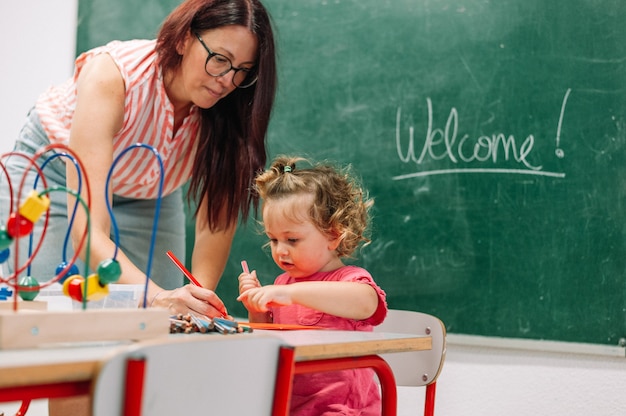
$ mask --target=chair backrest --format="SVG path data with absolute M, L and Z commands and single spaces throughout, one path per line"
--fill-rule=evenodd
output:
M 93 388 L 92 401 L 93 416 L 122 415 L 127 390 L 126 381 L 127 360 L 134 358 L 145 359 L 145 372 L 141 408 L 141 415 L 148 416 L 196 414 L 233 415 L 271 415 L 274 398 L 280 348 L 283 343 L 278 338 L 256 334 L 217 335 L 194 334 L 190 335 L 177 335 L 164 340 L 157 340 L 139 343 L 117 352 L 103 361 Z
M 441 320 L 434 316 L 420 312 L 390 309 L 384 322 L 373 329 L 377 332 L 385 332 L 406 333 L 422 335 L 428 335 L 432 337 L 432 349 L 428 351 L 423 351 L 387 354 L 382 355 L 393 370 L 397 386 L 425 386 L 435 382 L 440 373 L 445 360 L 446 346 L 446 331 L 445 326 Z

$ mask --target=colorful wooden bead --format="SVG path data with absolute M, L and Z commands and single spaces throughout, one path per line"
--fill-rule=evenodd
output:
M 0 301 L 8 300 L 13 295 L 13 291 L 6 287 L 0 287 Z M 1 412 L 0 415 L 1 416 Z
M 10 254 L 10 250 L 11 249 L 7 248 L 3 250 L 0 250 L 0 263 L 4 263 L 8 258 Z
M 36 190 L 32 190 L 28 196 L 21 205 L 19 209 L 19 214 L 23 217 L 27 219 L 32 223 L 36 223 L 44 212 L 48 211 L 50 204 L 50 199 L 45 196 L 40 196 Z
M 61 275 L 64 269 L 68 268 L 68 263 L 64 261 L 57 266 L 55 273 L 59 278 L 58 282 L 62 284 L 63 284 L 68 277 L 73 275 L 77 275 L 79 272 L 79 270 L 76 264 L 72 264 L 68 271 L 67 271 Z
M 25 236 L 31 233 L 33 228 L 34 223 L 22 216 L 16 212 L 10 214 L 6 227 L 8 235 L 13 238 L 17 238 Z
M 82 283 L 85 279 L 81 276 L 77 274 L 67 277 L 63 283 L 63 293 L 72 299 L 77 301 L 82 302 L 83 298 Z
M 0 227 L 0 250 L 6 249 L 7 248 L 12 244 L 13 240 L 13 239 L 8 233 L 5 227 L 1 226 Z
M 119 262 L 115 259 L 106 259 L 99 263 L 97 270 L 97 273 L 99 277 L 99 281 L 101 285 L 105 285 L 117 282 L 121 275 L 121 268 Z
M 29 275 L 20 277 L 18 281 L 18 291 L 19 297 L 26 301 L 31 301 L 35 299 L 39 293 L 40 286 L 37 280 L 33 277 Z
M 97 274 L 92 274 L 86 279 L 78 275 L 69 276 L 63 284 L 63 293 L 72 299 L 79 302 L 83 302 L 85 295 L 87 301 L 95 301 L 105 298 L 109 293 L 108 285 L 101 285 L 99 282 L 99 278 Z M 85 292 L 85 284 L 87 284 L 86 293 Z
M 108 285 L 101 285 L 99 277 L 97 274 L 93 274 L 88 277 L 86 282 L 87 286 L 87 301 L 95 301 L 105 298 L 109 293 L 109 289 Z M 84 287 L 83 292 L 84 294 Z

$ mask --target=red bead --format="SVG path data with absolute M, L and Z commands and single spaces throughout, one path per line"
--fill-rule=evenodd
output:
M 31 221 L 23 217 L 17 212 L 14 212 L 10 214 L 6 227 L 8 235 L 13 238 L 17 238 L 25 236 L 31 233 L 34 225 Z
M 70 298 L 79 302 L 83 302 L 83 294 L 82 283 L 84 282 L 84 278 L 79 275 L 75 275 L 68 277 L 65 281 L 63 285 L 63 290 L 65 295 L 69 296 Z

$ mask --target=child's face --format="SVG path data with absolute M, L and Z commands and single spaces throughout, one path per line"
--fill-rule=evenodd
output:
M 263 207 L 263 220 L 266 234 L 270 240 L 270 245 L 273 259 L 277 265 L 291 276 L 295 278 L 308 276 L 319 271 L 330 271 L 342 266 L 342 263 L 335 251 L 339 242 L 337 238 L 331 238 L 323 233 L 312 223 L 308 212 L 312 202 L 312 195 L 296 195 L 281 199 L 265 201 Z

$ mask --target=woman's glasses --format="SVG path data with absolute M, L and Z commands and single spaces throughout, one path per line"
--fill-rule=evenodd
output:
M 221 54 L 211 51 L 198 33 L 194 32 L 194 33 L 208 54 L 205 64 L 205 71 L 210 75 L 215 77 L 224 76 L 233 69 L 234 73 L 232 80 L 233 85 L 238 88 L 246 88 L 252 86 L 257 80 L 257 74 L 255 68 L 235 68 L 229 58 Z

